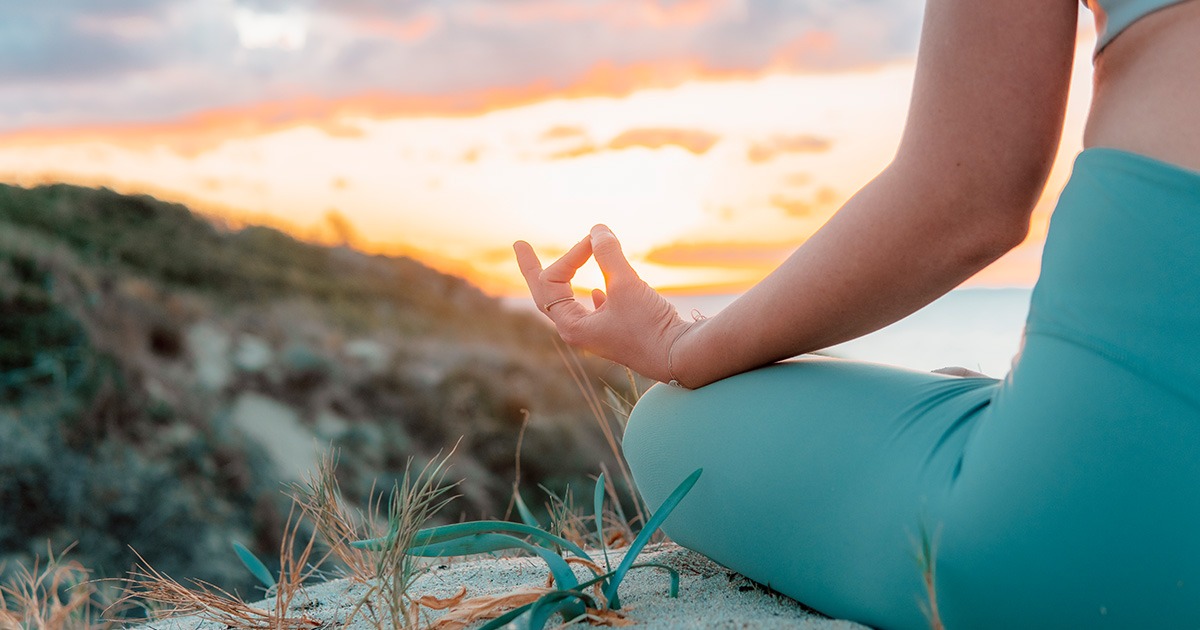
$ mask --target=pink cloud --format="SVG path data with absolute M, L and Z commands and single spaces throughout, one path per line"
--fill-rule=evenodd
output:
M 743 2 L 739 0 L 680 0 L 665 3 L 659 0 L 612 0 L 605 2 L 572 3 L 559 0 L 509 0 L 505 2 L 487 1 L 471 4 L 463 13 L 468 20 L 478 24 L 514 26 L 523 26 L 542 23 L 601 23 L 624 28 L 654 28 L 695 26 L 740 13 Z
M 415 43 L 426 39 L 437 31 L 444 24 L 440 14 L 430 10 L 426 10 L 409 19 L 402 21 L 397 21 L 376 17 L 364 17 L 355 21 L 365 32 L 379 35 L 406 43 Z

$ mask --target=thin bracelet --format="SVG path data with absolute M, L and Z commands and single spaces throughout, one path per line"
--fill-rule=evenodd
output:
M 694 321 L 690 323 L 675 337 L 670 346 L 668 352 L 668 372 L 671 378 L 668 385 L 687 390 L 691 389 L 680 382 L 674 373 L 673 366 L 673 355 L 674 349 L 677 343 L 682 336 L 691 330 L 700 322 L 707 318 L 694 308 L 691 313 Z

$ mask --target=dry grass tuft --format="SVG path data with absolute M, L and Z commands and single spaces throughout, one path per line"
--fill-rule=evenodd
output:
M 601 430 L 607 444 L 619 466 L 621 476 L 628 489 L 635 488 L 631 472 L 623 455 L 616 429 L 623 430 L 633 406 L 640 395 L 632 371 L 626 370 L 630 383 L 632 400 L 620 395 L 611 385 L 606 388 L 607 403 L 602 400 L 579 359 L 569 348 L 564 350 L 563 345 L 556 341 L 555 347 Z M 635 522 L 646 523 L 648 510 L 634 492 L 634 502 L 636 511 L 635 520 L 627 519 L 621 513 L 621 520 L 626 523 Z M 616 417 L 615 421 L 609 417 L 606 407 L 615 413 Z M 621 505 L 613 492 L 614 505 Z
M 124 580 L 128 586 L 128 594 L 117 603 L 134 602 L 145 603 L 152 619 L 159 620 L 183 616 L 194 616 L 232 628 L 259 630 L 297 630 L 319 627 L 321 623 L 305 616 L 290 616 L 289 611 L 295 598 L 302 590 L 303 583 L 311 577 L 320 563 L 309 564 L 316 536 L 315 531 L 298 556 L 293 552 L 301 523 L 295 516 L 294 508 L 288 519 L 280 550 L 281 567 L 274 593 L 274 607 L 268 610 L 251 606 L 239 597 L 205 581 L 191 580 L 191 588 L 156 570 L 139 554 L 140 565 L 131 572 L 131 577 Z
M 375 576 L 375 563 L 370 552 L 350 546 L 349 542 L 374 537 L 383 533 L 370 526 L 370 519 L 360 511 L 353 511 L 346 506 L 335 474 L 338 460 L 337 450 L 326 451 L 318 463 L 317 469 L 307 477 L 303 483 L 293 485 L 292 499 L 314 526 L 323 543 L 346 569 L 349 578 L 358 583 L 366 583 Z
M 98 608 L 102 605 L 96 583 L 90 580 L 90 571 L 77 561 L 63 561 L 71 546 L 56 557 L 48 546 L 45 568 L 41 567 L 39 556 L 31 569 L 19 564 L 13 580 L 0 586 L 0 629 L 57 630 L 103 630 L 113 626 L 115 622 L 98 620 Z
M 568 485 L 561 498 L 543 487 L 549 498 L 546 505 L 549 516 L 549 526 L 546 531 L 563 538 L 581 547 L 589 547 L 589 538 L 593 538 L 594 531 L 590 528 L 586 518 L 577 507 L 573 491 Z
M 445 484 L 448 461 L 454 452 L 453 448 L 448 455 L 435 457 L 418 472 L 414 473 L 410 457 L 402 482 L 393 488 L 388 503 L 388 528 L 387 537 L 391 542 L 375 556 L 369 587 L 347 619 L 353 619 L 361 610 L 373 626 L 380 629 L 389 628 L 396 630 L 415 628 L 420 625 L 420 600 L 410 596 L 409 590 L 415 580 L 428 570 L 428 561 L 408 553 L 416 535 L 454 496 L 448 494 L 457 484 Z

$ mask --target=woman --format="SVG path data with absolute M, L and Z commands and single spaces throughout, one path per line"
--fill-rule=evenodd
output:
M 674 540 L 826 613 L 885 628 L 928 628 L 920 603 L 928 600 L 918 551 L 925 540 L 935 549 L 933 582 L 942 619 L 948 628 L 1200 627 L 1200 156 L 1200 0 L 1099 0 L 1094 95 L 1081 154 L 1054 213 L 1029 314 L 1023 352 L 1005 380 L 936 374 L 816 357 L 760 367 L 863 335 L 908 315 L 957 285 L 1022 241 L 1057 148 L 1064 115 L 1079 7 L 1071 0 L 928 1 L 909 116 L 896 158 L 777 270 L 718 315 L 698 323 L 684 321 L 626 262 L 616 237 L 602 225 L 544 272 L 528 243 L 514 245 L 531 292 L 566 341 L 677 387 L 656 386 L 646 393 L 630 420 L 623 445 L 641 493 L 653 508 L 694 468 L 705 473 L 665 527 Z M 607 292 L 593 292 L 594 310 L 571 299 L 570 279 L 592 255 L 604 270 Z

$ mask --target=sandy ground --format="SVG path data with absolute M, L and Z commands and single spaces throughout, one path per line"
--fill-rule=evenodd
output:
M 680 574 L 679 598 L 668 598 L 669 580 L 665 572 L 651 569 L 632 570 L 621 585 L 622 610 L 639 628 L 654 629 L 721 628 L 795 628 L 809 630 L 867 630 L 864 626 L 852 622 L 829 619 L 807 611 L 795 601 L 766 591 L 743 577 L 693 552 L 668 543 L 649 547 L 639 557 L 638 562 L 660 562 L 676 568 Z M 420 595 L 451 596 L 465 584 L 468 597 L 496 594 L 545 585 L 547 571 L 543 561 L 526 558 L 501 558 L 464 561 L 436 565 L 417 580 L 411 592 Z M 367 587 L 347 580 L 337 580 L 311 587 L 294 599 L 292 606 L 293 614 L 304 614 L 328 628 L 341 628 Z M 190 616 L 146 624 L 142 627 L 157 630 L 225 630 L 223 626 Z M 360 613 L 347 628 L 364 629 L 372 627 Z M 621 558 L 621 552 L 610 552 L 609 562 L 615 566 Z M 254 605 L 268 610 L 273 608 L 274 602 L 268 599 Z M 429 611 L 427 621 L 434 621 L 441 613 Z M 519 619 L 511 628 L 525 628 Z

